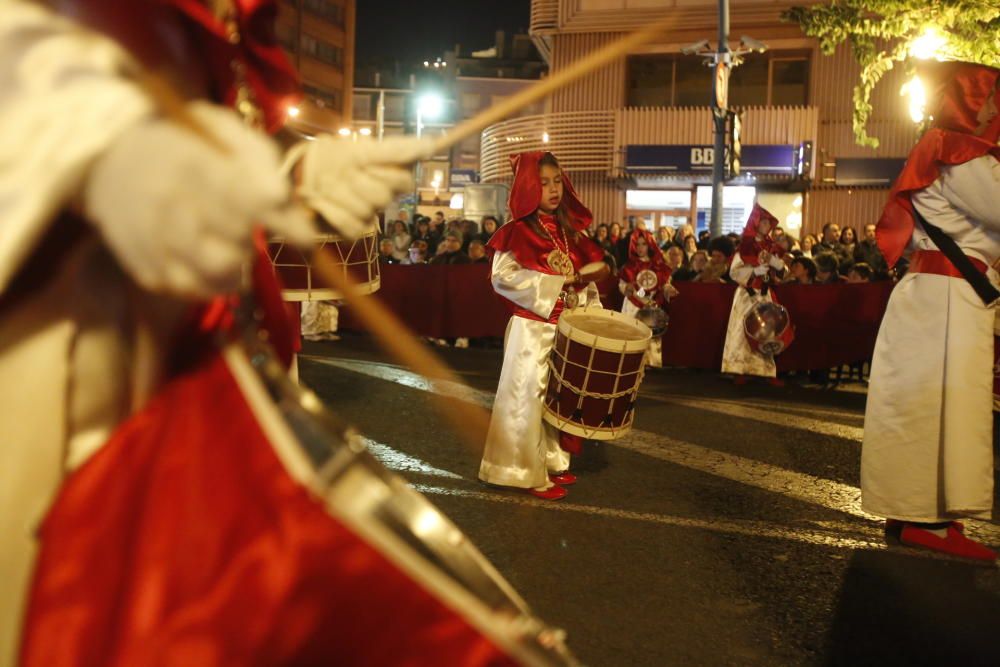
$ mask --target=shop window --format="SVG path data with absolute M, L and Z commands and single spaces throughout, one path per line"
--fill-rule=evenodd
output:
M 308 12 L 338 26 L 344 27 L 344 7 L 327 0 L 303 0 L 303 8 Z
M 805 58 L 776 58 L 771 61 L 772 69 L 771 98 L 770 105 L 807 105 L 808 92 L 809 61 Z
M 303 34 L 301 38 L 301 44 L 303 53 L 307 54 L 324 63 L 337 67 L 342 67 L 343 63 L 343 51 L 341 48 L 307 34 Z
M 729 102 L 730 107 L 763 106 L 768 104 L 768 94 L 769 60 L 764 56 L 748 56 L 739 67 L 733 68 L 730 75 Z
M 628 59 L 627 72 L 627 105 L 636 107 L 663 106 L 672 106 L 672 93 L 673 71 L 675 59 L 672 55 L 656 55 L 654 56 L 633 56 Z
M 676 69 L 673 106 L 707 106 L 711 104 L 712 70 L 704 64 L 701 58 L 691 57 L 676 58 Z
M 710 106 L 712 99 L 712 68 L 706 66 L 701 57 L 672 55 L 641 55 L 628 58 L 626 69 L 626 104 L 633 107 L 666 106 Z M 733 107 L 779 105 L 804 105 L 808 103 L 809 60 L 806 56 L 794 55 L 786 53 L 749 55 L 740 66 L 733 68 L 730 78 L 729 105 Z

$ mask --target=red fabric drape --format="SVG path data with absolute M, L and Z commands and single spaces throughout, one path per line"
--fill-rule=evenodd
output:
M 217 356 L 198 369 L 172 382 L 147 408 L 126 422 L 97 454 L 66 481 L 42 528 L 42 549 L 37 566 L 22 649 L 22 667 L 134 667 L 140 665 L 199 667 L 299 665 L 499 665 L 514 664 L 485 638 L 327 512 L 321 502 L 289 476 L 260 429 L 226 365 Z
M 779 370 L 802 370 L 826 368 L 870 358 L 892 286 L 887 282 L 864 284 L 810 285 L 781 285 L 775 288 L 777 300 L 787 308 L 796 327 L 796 343 L 776 358 Z M 503 336 L 509 314 L 489 283 L 489 265 L 481 264 L 461 266 L 382 266 L 382 288 L 376 295 L 419 335 L 437 338 Z M 664 337 L 664 362 L 668 365 L 694 368 L 717 369 L 721 367 L 721 357 L 735 285 L 682 282 L 674 285 L 681 293 L 669 302 L 670 326 Z M 619 311 L 622 298 L 617 288 L 617 278 L 612 278 L 599 285 L 604 306 Z M 339 326 L 346 331 L 365 331 L 348 308 L 343 308 Z

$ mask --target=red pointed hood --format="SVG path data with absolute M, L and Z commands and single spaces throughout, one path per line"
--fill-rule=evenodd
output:
M 944 63 L 931 62 L 921 67 L 919 74 L 926 86 L 928 99 L 936 101 L 936 108 L 928 109 L 934 119 L 932 128 L 927 131 L 911 152 L 901 174 L 893 185 L 889 200 L 877 225 L 877 242 L 889 266 L 896 265 L 910 240 L 915 224 L 911 194 L 927 187 L 939 177 L 941 166 L 957 165 L 991 153 L 1000 160 L 1000 147 L 996 144 L 1000 136 L 1000 112 L 984 126 L 979 116 L 990 100 L 1000 109 L 1000 70 L 975 63 L 948 62 Z
M 755 204 L 748 219 L 747 223 L 742 233 L 738 251 L 742 260 L 747 264 L 756 266 L 759 262 L 758 256 L 762 250 L 780 257 L 784 254 L 784 249 L 774 241 L 772 235 L 779 222 L 772 214 L 758 204 Z M 767 234 L 761 239 L 757 238 L 760 233 L 760 225 L 762 221 L 770 222 L 770 228 Z
M 513 221 L 521 220 L 535 213 L 538 208 L 542 193 L 539 163 L 544 156 L 552 154 L 544 151 L 535 151 L 512 155 L 510 159 L 514 175 L 514 179 L 508 203 Z M 562 203 L 569 215 L 573 227 L 579 231 L 587 229 L 593 223 L 593 214 L 580 200 L 566 172 L 560 168 L 564 191 Z
M 647 230 L 636 229 L 632 231 L 629 237 L 628 252 L 628 260 L 639 260 L 636 247 L 639 238 L 644 238 L 648 247 L 648 258 L 653 266 L 657 267 L 662 264 L 666 267 L 666 263 L 662 253 L 656 243 L 654 236 Z

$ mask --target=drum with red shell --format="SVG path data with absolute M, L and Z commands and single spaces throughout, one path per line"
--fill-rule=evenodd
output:
M 631 429 L 634 415 L 634 404 L 644 372 L 645 353 L 653 334 L 648 327 L 629 315 L 592 306 L 564 311 L 558 322 L 556 338 L 548 363 L 550 372 L 544 403 L 544 419 L 561 431 L 588 439 L 607 440 L 621 437 Z
M 791 323 L 790 317 L 786 308 L 780 304 L 768 301 L 761 301 L 754 305 L 744 318 L 744 332 L 749 345 L 754 352 L 769 356 L 776 356 L 786 349 L 794 340 L 794 327 Z

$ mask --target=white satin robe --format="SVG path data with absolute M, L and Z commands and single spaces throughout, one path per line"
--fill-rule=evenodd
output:
M 990 518 L 993 504 L 993 450 L 992 407 L 994 310 L 986 307 L 964 279 L 930 274 L 907 274 L 893 290 L 876 342 L 869 384 L 861 462 L 862 505 L 867 512 L 891 518 L 922 522 L 944 521 L 959 516 Z M 991 265 L 1000 255 L 1000 163 L 988 156 L 943 169 L 938 180 L 911 198 L 922 215 L 954 239 L 964 252 Z M 933 250 L 937 249 L 918 225 L 911 238 L 910 249 Z
M 491 484 L 524 488 L 546 488 L 551 486 L 547 473 L 566 471 L 569 467 L 570 455 L 559 446 L 559 430 L 542 420 L 544 395 L 549 377 L 548 359 L 556 334 L 556 325 L 515 316 L 509 320 L 505 336 L 504 359 L 479 474 L 480 479 Z M 494 288 L 499 295 L 544 318 L 549 317 L 563 289 L 564 277 L 527 269 L 519 265 L 510 251 L 496 253 L 493 260 L 491 277 Z M 586 295 L 581 293 L 581 306 Z
M 772 301 L 770 291 L 766 294 L 757 293 L 754 297 L 750 295 L 746 288 L 753 276 L 754 266 L 746 265 L 737 252 L 730 267 L 730 275 L 739 285 L 734 295 L 727 330 L 722 363 L 722 372 L 740 375 L 751 375 L 772 378 L 776 377 L 776 366 L 773 356 L 761 354 L 752 350 L 745 336 L 744 321 L 747 314 L 757 303 L 764 301 Z
M 662 336 L 655 336 L 650 341 L 645 354 L 646 364 L 649 366 L 658 368 L 662 367 Z M 634 318 L 640 309 L 640 308 L 630 301 L 626 294 L 626 289 L 629 284 L 624 281 L 619 281 L 619 290 L 624 297 L 621 312 Z M 659 284 L 656 289 L 664 289 Z

